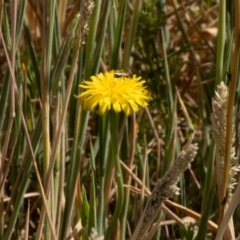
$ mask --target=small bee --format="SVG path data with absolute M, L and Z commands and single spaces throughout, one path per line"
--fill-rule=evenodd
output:
M 114 73 L 114 78 L 122 78 L 126 77 L 127 78 L 132 78 L 132 74 L 131 74 L 127 72 L 122 71 L 118 71 Z

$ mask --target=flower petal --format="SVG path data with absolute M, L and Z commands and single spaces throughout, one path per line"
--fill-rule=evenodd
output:
M 91 81 L 83 81 L 79 86 L 86 90 L 79 95 L 79 96 L 83 103 L 85 109 L 91 110 L 99 104 L 99 113 L 104 114 L 108 110 L 112 108 L 115 112 L 119 112 L 123 110 L 126 115 L 129 115 L 132 111 L 139 112 L 139 106 L 144 107 L 148 105 L 148 101 L 152 98 L 147 95 L 147 91 L 144 85 L 145 81 L 135 75 L 132 76 L 121 71 L 117 71 L 117 74 L 115 75 L 116 71 L 110 71 L 105 73 L 100 73 L 97 75 L 91 77 Z

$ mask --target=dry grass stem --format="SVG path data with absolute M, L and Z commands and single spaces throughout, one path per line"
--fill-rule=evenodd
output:
M 222 172 L 216 173 L 221 177 L 223 173 L 225 155 L 226 153 L 225 149 L 226 139 L 226 129 L 227 115 L 228 97 L 229 95 L 227 86 L 222 82 L 217 87 L 217 91 L 216 89 L 215 95 L 212 101 L 212 110 L 211 121 L 212 125 L 210 127 L 214 141 L 215 140 L 216 145 L 219 156 L 221 168 L 217 170 Z M 236 184 L 236 174 L 240 171 L 240 167 L 237 160 L 235 153 L 235 126 L 233 122 L 232 127 L 232 136 L 231 143 L 232 141 L 231 155 L 231 159 L 229 176 L 228 191 L 228 196 L 226 197 L 231 197 Z
M 185 171 L 190 165 L 196 155 L 198 147 L 197 144 L 188 144 L 185 150 L 181 152 L 168 171 L 162 178 L 158 180 L 153 190 L 147 205 L 145 208 L 144 213 L 142 220 L 142 226 L 136 239 L 143 239 L 147 232 L 151 224 L 157 215 L 164 201 L 173 196 L 174 194 L 179 195 L 179 190 L 180 190 L 177 186 L 179 179 L 180 173 Z

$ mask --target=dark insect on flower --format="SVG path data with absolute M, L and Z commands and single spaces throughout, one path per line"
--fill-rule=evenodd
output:
M 114 74 L 114 78 L 122 78 L 127 77 L 128 78 L 132 78 L 132 74 L 128 73 L 129 72 L 120 71 L 116 71 Z

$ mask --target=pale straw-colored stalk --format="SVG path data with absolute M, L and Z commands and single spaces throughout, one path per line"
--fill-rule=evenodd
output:
M 223 216 L 227 210 L 230 201 L 232 197 L 233 191 L 237 183 L 236 178 L 237 173 L 240 171 L 240 167 L 237 161 L 236 154 L 235 145 L 235 126 L 232 122 L 231 137 L 231 149 L 229 163 L 229 169 L 227 178 L 223 178 L 224 174 L 226 154 L 226 142 L 227 120 L 227 112 L 229 97 L 229 92 L 227 87 L 222 81 L 217 87 L 214 97 L 212 101 L 212 107 L 211 124 L 210 128 L 212 133 L 213 138 L 216 144 L 216 169 L 218 192 L 220 205 L 223 210 L 223 212 L 220 208 L 220 215 L 219 219 L 221 224 Z M 226 239 L 230 239 L 234 238 L 234 230 L 232 218 L 230 217 L 228 225 L 224 234 Z M 225 185 L 227 190 L 225 195 L 225 189 Z
M 228 99 L 229 95 L 227 86 L 222 82 L 217 87 L 214 97 L 212 101 L 212 107 L 211 124 L 210 128 L 212 133 L 213 138 L 216 144 L 217 158 L 216 164 L 217 166 L 217 177 L 219 189 L 219 196 L 221 196 L 222 177 L 223 175 L 224 161 L 226 153 L 225 149 L 226 139 L 226 133 L 227 111 Z M 235 126 L 233 122 L 232 126 L 231 153 L 230 161 L 229 180 L 227 184 L 228 195 L 225 197 L 230 198 L 234 189 L 236 184 L 236 180 L 235 178 L 237 173 L 239 172 L 240 168 L 235 155 L 235 145 L 234 147 L 235 139 Z
M 147 234 L 150 227 L 155 218 L 158 214 L 162 206 L 163 202 L 174 195 L 178 195 L 180 190 L 177 186 L 177 184 L 179 181 L 180 173 L 184 172 L 188 168 L 190 167 L 190 164 L 194 159 L 196 155 L 198 147 L 197 144 L 191 144 L 191 139 L 181 152 L 170 168 L 167 172 L 162 178 L 158 180 L 142 215 L 141 219 L 140 219 L 132 237 L 131 240 L 143 240 Z

